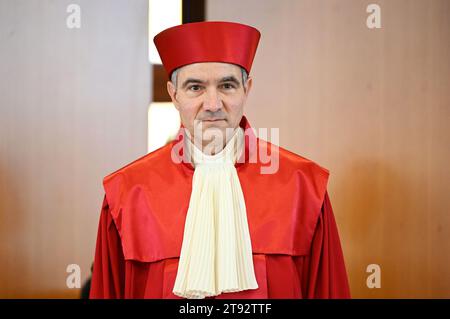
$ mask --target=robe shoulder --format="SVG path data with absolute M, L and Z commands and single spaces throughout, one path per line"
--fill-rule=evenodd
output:
M 276 169 L 272 174 L 269 169 L 269 178 L 281 180 L 286 180 L 296 176 L 298 184 L 305 190 L 309 192 L 313 191 L 313 194 L 309 193 L 307 194 L 311 196 L 314 195 L 318 197 L 320 203 L 322 203 L 324 199 L 329 177 L 329 170 L 325 168 L 316 162 L 298 154 L 292 152 L 282 147 L 276 146 L 269 142 L 263 140 L 259 140 L 258 152 L 261 154 L 274 154 L 273 157 L 278 159 L 278 163 L 274 164 Z M 261 166 L 269 166 L 266 164 L 262 164 L 261 159 L 257 162 Z
M 165 164 L 166 160 L 171 160 L 171 152 L 173 143 L 169 143 L 164 146 L 137 159 L 129 163 L 104 177 L 103 181 L 103 185 L 107 185 L 112 182 L 121 177 L 125 176 L 135 178 L 139 180 L 139 176 L 145 180 L 142 175 L 142 170 L 146 170 L 148 172 L 154 172 L 162 168 L 160 164 Z
M 273 234 L 272 239 L 269 245 L 263 240 L 254 242 L 254 251 L 264 253 L 285 254 L 298 256 L 309 254 L 311 244 L 324 204 L 329 176 L 329 171 L 314 161 L 281 147 L 275 146 L 269 142 L 260 139 L 258 150 L 260 154 L 273 154 L 275 164 L 264 164 L 265 160 L 259 160 L 257 165 L 249 165 L 245 170 L 255 170 L 252 172 L 239 174 L 249 214 L 253 215 L 256 222 L 250 225 L 253 238 L 264 238 L 265 234 Z M 261 174 L 262 166 L 274 166 L 267 174 Z
M 187 211 L 191 190 L 191 185 L 193 170 L 187 169 L 185 164 L 179 163 L 172 159 L 172 150 L 176 141 L 172 141 L 164 146 L 130 163 L 103 178 L 103 184 L 109 211 L 121 238 L 124 256 L 126 260 L 134 260 L 150 262 L 172 257 L 177 257 L 179 253 L 178 248 L 182 240 L 182 225 Z
M 327 180 L 329 175 L 329 170 L 325 168 L 316 162 L 300 155 L 299 155 L 281 147 L 277 147 L 279 148 L 281 162 L 282 161 L 290 164 L 285 166 L 288 167 L 293 168 L 298 171 L 302 171 L 304 174 L 310 178 L 316 178 L 323 179 Z
M 174 165 L 172 165 L 171 153 L 173 141 L 164 146 L 133 161 L 103 178 L 103 185 L 108 203 L 109 207 L 114 211 L 119 202 L 124 199 L 127 194 L 134 189 L 143 187 L 150 191 L 151 185 L 158 185 L 158 181 L 170 179 L 170 174 L 173 174 Z

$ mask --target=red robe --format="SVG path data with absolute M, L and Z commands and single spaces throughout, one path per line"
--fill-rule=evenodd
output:
M 235 164 L 245 199 L 252 248 L 255 273 L 259 288 L 233 293 L 224 293 L 214 298 L 350 298 L 350 292 L 337 228 L 327 191 L 328 171 L 309 160 L 250 135 L 246 140 L 245 153 L 245 162 Z M 172 293 L 182 244 L 185 220 L 188 208 L 194 169 L 190 163 L 177 163 L 171 159 L 172 148 L 180 142 L 183 135 L 179 134 L 176 140 L 105 177 L 104 182 L 105 195 L 100 218 L 90 294 L 90 298 L 180 298 Z M 251 160 L 254 150 L 250 146 L 256 140 L 257 153 L 279 152 L 279 170 L 273 174 L 261 174 L 261 167 L 270 165 L 262 163 L 258 155 L 256 162 Z M 247 130 L 250 126 L 244 116 L 240 126 Z M 181 147 L 179 155 L 184 155 Z

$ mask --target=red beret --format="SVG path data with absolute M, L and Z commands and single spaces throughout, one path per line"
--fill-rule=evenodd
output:
M 206 22 L 200 22 L 183 24 L 169 28 L 161 32 L 154 37 L 154 42 L 158 51 L 165 69 L 170 78 L 172 72 L 177 68 L 186 65 L 199 62 L 222 62 L 235 64 L 243 67 L 249 74 L 260 37 L 260 33 L 256 28 L 243 24 L 231 22 L 211 21 Z

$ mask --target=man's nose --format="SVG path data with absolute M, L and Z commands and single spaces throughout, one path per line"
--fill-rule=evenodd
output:
M 215 112 L 221 109 L 222 107 L 222 102 L 216 90 L 211 90 L 205 94 L 205 98 L 203 102 L 203 109 L 208 111 Z

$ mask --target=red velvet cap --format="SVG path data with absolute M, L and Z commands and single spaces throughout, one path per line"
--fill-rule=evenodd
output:
M 260 37 L 260 33 L 256 28 L 246 25 L 232 22 L 212 21 L 206 22 L 200 22 L 183 24 L 169 28 L 161 32 L 154 37 L 154 42 L 158 51 L 165 69 L 170 78 L 172 72 L 177 68 L 185 65 L 200 62 L 222 62 L 235 64 L 243 67 L 249 74 Z

